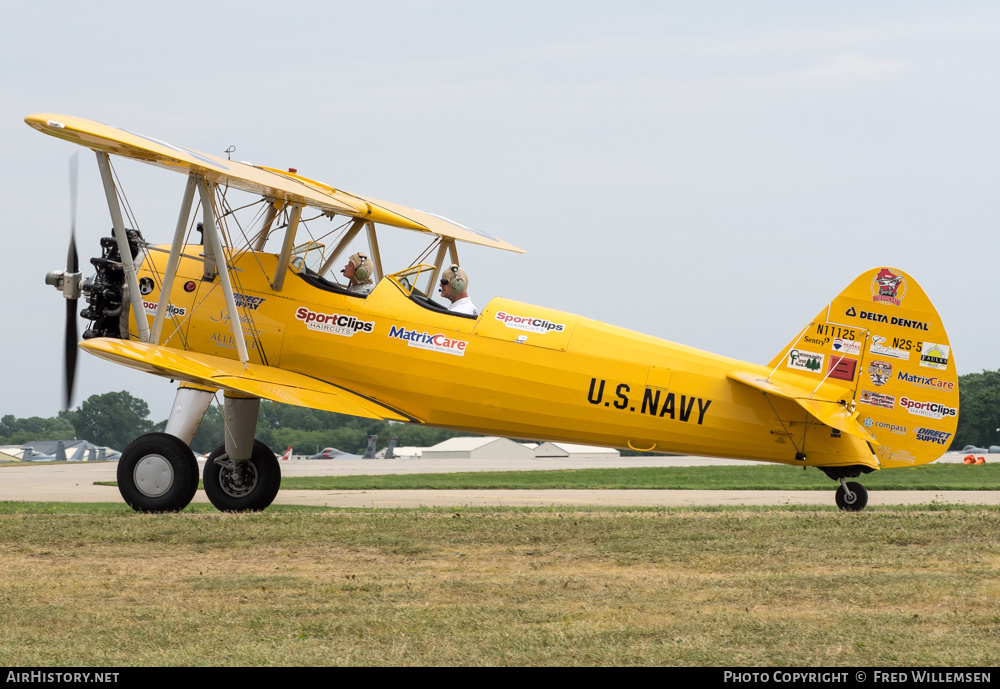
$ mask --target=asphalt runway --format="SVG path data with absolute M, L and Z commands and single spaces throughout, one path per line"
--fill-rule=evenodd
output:
M 312 490 L 280 490 L 274 504 L 364 508 L 494 506 L 678 506 L 773 505 L 833 505 L 836 484 L 831 480 L 829 491 L 683 490 L 360 490 L 338 491 Z M 534 470 L 665 466 L 698 466 L 724 464 L 748 464 L 742 461 L 699 457 L 624 457 L 615 459 L 454 460 L 397 459 L 393 460 L 294 460 L 281 462 L 282 476 L 337 476 L 375 474 L 444 473 L 463 471 Z M 73 462 L 61 464 L 18 463 L 0 466 L 0 501 L 122 502 L 116 487 L 93 485 L 99 481 L 116 481 L 117 462 Z M 1000 505 L 999 491 L 870 491 L 868 505 L 913 504 L 973 504 Z M 948 453 L 939 462 L 962 462 L 963 453 Z M 194 502 L 208 502 L 205 492 L 198 490 Z

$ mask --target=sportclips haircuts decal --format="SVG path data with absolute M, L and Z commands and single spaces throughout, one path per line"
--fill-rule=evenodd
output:
M 928 418 L 941 419 L 947 416 L 957 416 L 957 408 L 934 402 L 925 402 L 910 399 L 904 396 L 899 398 L 899 405 L 907 409 L 908 413 L 915 415 L 923 416 Z
M 426 332 L 420 332 L 392 325 L 387 337 L 407 341 L 407 346 L 459 356 L 464 356 L 468 341 L 452 339 L 442 333 L 432 335 Z
M 166 315 L 167 317 L 178 316 L 182 317 L 186 315 L 186 308 L 178 307 L 171 304 L 167 305 Z M 149 315 L 155 315 L 158 308 L 158 303 L 145 300 L 142 300 L 143 308 L 145 313 Z
M 299 307 L 295 313 L 296 319 L 304 322 L 308 329 L 351 338 L 356 332 L 371 333 L 374 328 L 374 321 L 362 321 L 352 316 L 333 313 L 329 314 L 312 311 L 306 307 Z
M 565 324 L 559 323 L 552 323 L 547 320 L 533 317 L 510 314 L 503 311 L 500 311 L 495 314 L 495 319 L 503 323 L 508 328 L 533 332 L 537 333 L 560 332 L 565 330 Z

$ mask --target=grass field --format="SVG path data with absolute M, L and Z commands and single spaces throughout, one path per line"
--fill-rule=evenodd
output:
M 718 466 L 487 472 L 475 472 L 307 477 L 283 477 L 282 489 L 309 490 L 446 489 L 678 489 L 701 490 L 834 490 L 838 484 L 816 469 L 805 470 L 783 465 L 766 466 L 750 465 L 746 466 Z M 1000 490 L 1000 463 L 980 465 L 940 464 L 874 472 L 858 479 L 870 490 Z M 115 486 L 116 482 L 97 482 L 102 485 Z
M 175 515 L 138 515 L 111 505 L 5 503 L 0 510 L 0 663 L 8 666 L 259 665 L 723 665 L 994 666 L 1000 663 L 1000 511 L 973 507 L 872 508 L 852 515 L 830 508 L 745 508 L 610 510 L 496 509 L 356 511 L 284 508 L 252 516 L 193 510 Z

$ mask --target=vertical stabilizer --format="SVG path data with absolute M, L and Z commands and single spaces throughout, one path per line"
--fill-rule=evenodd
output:
M 958 378 L 948 336 L 937 312 L 924 291 L 911 276 L 895 268 L 881 267 L 864 272 L 815 317 L 799 335 L 769 363 L 777 377 L 816 390 L 817 399 L 843 400 L 878 441 L 872 446 L 883 468 L 918 465 L 936 460 L 948 448 L 957 427 L 959 400 Z

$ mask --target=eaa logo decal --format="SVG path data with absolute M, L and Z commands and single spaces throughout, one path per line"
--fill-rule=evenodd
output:
M 875 360 L 868 366 L 868 374 L 873 384 L 877 386 L 885 385 L 891 378 L 893 369 L 891 363 L 879 360 Z
M 941 445 L 945 445 L 952 434 L 951 433 L 919 427 L 915 429 L 916 438 L 918 441 L 929 442 Z
M 387 337 L 407 341 L 407 346 L 459 356 L 464 356 L 468 341 L 452 339 L 441 333 L 431 335 L 426 332 L 419 332 L 415 330 L 408 330 L 402 327 L 392 326 Z
M 888 268 L 883 268 L 872 278 L 871 289 L 873 302 L 898 306 L 906 293 L 906 279 L 899 274 Z
M 329 314 L 312 311 L 306 307 L 299 307 L 295 313 L 296 319 L 302 321 L 308 329 L 345 337 L 352 337 L 356 333 L 371 333 L 374 328 L 375 321 L 362 321 L 352 316 L 333 313 Z
M 950 347 L 945 345 L 941 345 L 929 343 L 924 343 L 920 357 L 920 366 L 943 370 L 947 368 Z
M 917 401 L 904 396 L 900 398 L 899 402 L 900 406 L 906 408 L 909 414 L 923 416 L 928 418 L 941 419 L 947 416 L 957 416 L 957 408 L 951 407 L 941 403 Z
M 500 311 L 495 314 L 495 319 L 503 323 L 508 328 L 538 333 L 557 332 L 565 331 L 565 324 L 557 323 L 552 323 L 547 320 L 528 316 L 523 316 L 510 314 Z
M 786 364 L 788 368 L 796 369 L 814 373 L 818 373 L 823 369 L 824 355 L 822 354 L 808 352 L 796 349 L 793 349 L 789 352 Z

